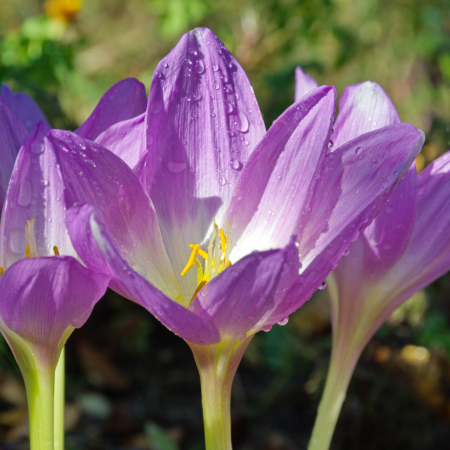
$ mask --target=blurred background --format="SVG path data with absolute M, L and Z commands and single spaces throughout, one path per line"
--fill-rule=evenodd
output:
M 450 147 L 450 0 L 104 0 L 0 0 L 0 81 L 32 95 L 55 127 L 72 130 L 84 121 L 108 87 L 126 77 L 136 77 L 149 87 L 154 68 L 186 31 L 198 26 L 210 27 L 239 60 L 254 87 L 267 127 L 294 99 L 294 66 L 300 65 L 320 83 L 336 85 L 340 94 L 345 86 L 367 80 L 376 81 L 385 89 L 398 109 L 401 119 L 425 131 L 426 143 L 416 162 L 420 170 Z M 194 361 L 186 344 L 166 330 L 143 309 L 110 292 L 95 309 L 87 324 L 70 338 L 67 349 L 67 449 L 93 449 L 200 450 L 204 449 L 199 381 Z M 332 444 L 332 450 L 384 449 L 443 450 L 450 440 L 450 275 L 446 275 L 398 309 L 370 342 L 357 366 Z M 236 377 L 232 401 L 234 450 L 305 450 L 326 376 L 331 343 L 327 290 L 318 292 L 284 327 L 276 326 L 268 333 L 259 333 L 251 343 Z M 0 340 L 0 449 L 27 449 L 27 419 L 23 383 L 9 349 Z

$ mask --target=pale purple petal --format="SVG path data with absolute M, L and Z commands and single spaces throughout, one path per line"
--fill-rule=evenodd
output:
M 149 281 L 171 298 L 178 298 L 181 293 L 161 238 L 161 232 L 153 206 L 142 185 L 132 171 L 120 158 L 101 146 L 69 132 L 54 130 L 47 136 L 59 164 L 65 187 L 65 200 L 67 208 L 80 203 L 89 203 L 95 206 L 103 215 L 113 239 L 117 242 L 123 258 L 127 260 L 131 266 L 139 266 L 141 271 Z
M 31 132 L 39 122 L 43 122 L 48 125 L 49 124 L 43 112 L 30 96 L 22 92 L 13 93 L 13 92 L 7 85 L 3 84 L 1 86 L 1 96 L 14 111 L 20 119 L 28 132 Z
M 94 141 L 101 145 L 114 153 L 122 159 L 130 168 L 134 169 L 146 151 L 145 138 L 145 113 L 140 115 L 114 124 L 98 136 Z
M 318 83 L 305 71 L 298 65 L 295 70 L 295 102 L 299 101 L 302 97 L 312 90 L 318 87 Z
M 95 304 L 105 293 L 109 278 L 85 268 L 72 257 L 60 257 L 56 256 L 49 258 L 33 258 L 20 260 L 10 267 L 0 279 L 0 313 L 2 330 L 7 336 L 9 329 L 23 338 L 36 352 L 55 356 L 61 339 L 68 327 L 80 328 L 90 315 Z
M 286 245 L 298 226 L 299 221 L 308 209 L 312 194 L 320 176 L 324 159 L 327 151 L 335 105 L 336 93 L 334 87 L 322 86 L 304 96 L 299 102 L 293 105 L 278 118 L 252 154 L 239 179 L 229 208 L 223 218 L 231 224 L 232 240 L 236 245 L 232 253 L 232 260 L 236 260 L 254 250 L 265 250 Z
M 37 252 L 37 256 L 53 256 L 55 245 L 61 255 L 76 256 L 65 225 L 65 210 L 63 185 L 53 152 L 49 149 L 45 136 L 50 129 L 45 123 L 40 122 L 25 141 L 18 155 L 8 188 L 6 199 L 5 208 L 0 227 L 0 265 L 6 268 L 20 259 L 25 257 L 25 227 L 28 220 L 33 220 L 34 235 Z
M 75 247 L 84 255 L 89 254 L 85 262 L 100 265 L 103 261 L 106 265 L 103 270 L 107 270 L 113 277 L 111 284 L 112 288 L 127 298 L 143 306 L 168 328 L 180 337 L 196 344 L 209 345 L 220 341 L 220 334 L 212 321 L 198 316 L 184 307 L 167 297 L 133 269 L 129 265 L 121 256 L 112 241 L 105 224 L 100 216 L 91 205 L 86 204 L 81 207 L 75 207 L 70 210 L 70 214 L 73 224 L 70 228 Z M 93 251 L 88 249 L 94 247 Z
M 339 105 L 339 112 L 334 127 L 334 133 L 332 139 L 334 143 L 334 149 L 338 147 L 362 134 L 390 125 L 401 122 L 394 105 L 385 92 L 377 83 L 368 81 L 358 84 L 349 86 L 345 88 L 340 98 Z
M 320 182 L 316 188 L 314 200 L 311 204 L 311 212 L 304 219 L 299 251 L 303 265 L 301 277 L 285 298 L 279 308 L 278 315 L 274 320 L 291 313 L 306 301 L 334 268 L 343 254 L 378 213 L 395 187 L 398 179 L 411 165 L 413 160 L 420 150 L 423 143 L 423 133 L 409 124 L 397 124 L 363 135 L 339 148 L 328 156 Z
M 417 218 L 412 236 L 408 247 L 388 276 L 387 283 L 397 290 L 396 306 L 415 292 L 423 288 L 450 270 L 450 152 L 447 152 L 427 167 L 418 177 L 418 209 Z M 401 295 L 397 292 L 401 291 Z
M 239 175 L 251 152 L 265 133 L 265 127 L 253 91 L 243 70 L 231 54 L 210 30 L 199 28 L 184 35 L 173 51 L 159 63 L 155 70 L 150 90 L 147 114 L 147 138 L 149 154 L 146 164 L 145 183 L 158 215 L 165 244 L 177 273 L 181 272 L 190 254 L 189 245 L 203 242 L 215 217 L 219 222 L 224 206 L 228 202 Z M 195 274 L 188 273 L 179 283 L 184 285 L 185 279 L 195 279 Z
M 22 144 L 27 134 L 27 131 L 17 115 L 1 96 L 0 99 L 0 184 L 0 211 L 3 206 L 4 199 L 6 194 L 7 188 L 17 155 Z
M 192 302 L 190 309 L 203 317 L 209 318 L 214 321 L 223 338 L 238 341 L 246 337 L 247 333 L 257 331 L 266 324 L 266 319 L 298 275 L 299 266 L 298 251 L 293 240 L 285 249 L 262 252 L 255 252 L 243 258 L 229 267 L 211 281 L 207 283 Z
M 394 261 L 399 258 L 404 251 L 408 244 L 412 235 L 417 214 L 417 174 L 415 162 L 412 165 L 391 196 L 385 206 L 367 228 L 362 237 L 370 249 L 365 250 L 367 254 L 364 262 L 361 263 L 366 266 L 367 272 L 367 276 L 374 276 L 377 271 L 377 276 L 391 266 Z
M 146 99 L 145 86 L 137 80 L 132 78 L 128 78 L 119 82 L 114 85 L 105 93 L 92 113 L 89 118 L 74 132 L 85 139 L 94 140 L 103 132 L 116 123 L 133 118 L 140 115 L 145 112 L 147 103 Z

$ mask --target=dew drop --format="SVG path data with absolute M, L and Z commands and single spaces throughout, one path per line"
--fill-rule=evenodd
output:
M 25 252 L 26 248 L 26 242 L 24 230 L 13 228 L 9 232 L 8 242 L 10 250 L 14 253 L 19 255 Z
M 235 129 L 243 133 L 247 132 L 249 128 L 249 121 L 247 115 L 242 111 L 238 111 L 238 115 L 237 120 L 235 123 Z
M 272 325 L 266 325 L 262 327 L 261 330 L 265 332 L 269 332 L 272 328 Z
M 182 162 L 181 163 L 172 161 L 169 161 L 167 164 L 167 170 L 171 173 L 179 173 L 185 170 L 186 168 L 186 163 Z
M 332 148 L 333 146 L 334 145 L 332 140 L 330 140 L 328 144 L 328 148 Z
M 231 114 L 232 113 L 234 109 L 232 105 L 229 102 L 226 101 L 224 102 L 225 104 L 226 113 L 228 114 Z
M 41 180 L 40 178 L 40 185 L 41 185 L 45 187 L 47 187 L 49 185 L 49 181 L 46 179 L 42 178 Z
M 166 62 L 162 62 L 162 67 L 164 68 L 168 68 L 169 66 Z
M 159 100 L 156 100 L 152 102 L 149 107 L 149 110 L 151 114 L 158 114 L 163 108 L 163 102 Z
M 343 252 L 343 256 L 348 256 L 349 252 L 349 249 L 347 249 Z
M 357 147 L 355 150 L 355 154 L 358 155 L 360 155 L 362 153 L 363 149 L 362 147 Z
M 327 283 L 325 281 L 317 288 L 320 290 L 325 290 L 327 286 Z
M 205 69 L 205 66 L 203 62 L 204 61 L 198 60 L 195 65 L 195 72 L 199 74 L 203 73 Z
M 219 181 L 218 179 L 219 185 L 224 186 L 228 183 L 227 182 L 226 178 L 222 176 L 223 177 L 219 177 Z
M 236 170 L 241 170 L 243 166 L 241 162 L 237 159 L 235 159 L 231 161 L 231 167 Z
M 31 182 L 28 180 L 24 180 L 20 186 L 20 190 L 19 193 L 17 200 L 18 205 L 25 207 L 29 205 L 31 201 L 32 197 L 32 189 Z
M 142 265 L 138 263 L 133 263 L 131 266 L 133 270 L 139 274 L 140 276 L 145 277 L 147 273 L 147 269 Z
M 213 71 L 216 72 L 219 70 L 219 66 L 216 64 L 217 65 L 213 65 Z
M 283 326 L 287 324 L 289 320 L 289 317 L 287 317 L 278 322 L 278 325 Z

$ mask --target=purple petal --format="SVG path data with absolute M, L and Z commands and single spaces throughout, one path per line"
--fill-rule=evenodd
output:
M 0 98 L 0 184 L 0 209 L 2 208 L 7 188 L 17 155 L 22 144 L 27 134 L 27 132 L 24 126 L 16 114 L 1 96 Z
M 257 331 L 266 324 L 266 320 L 276 306 L 280 298 L 298 275 L 299 266 L 298 251 L 293 240 L 285 249 L 262 252 L 255 252 L 243 258 L 228 268 L 207 284 L 199 293 L 192 303 L 190 309 L 203 317 L 212 319 L 223 337 L 232 340 L 241 340 L 246 337 L 247 333 Z
M 196 344 L 207 345 L 219 342 L 221 338 L 217 329 L 212 321 L 196 315 L 184 307 L 168 298 L 134 270 L 129 265 L 121 256 L 114 245 L 100 216 L 91 205 L 85 205 L 72 208 L 69 212 L 73 224 L 70 229 L 74 244 L 81 254 L 86 254 L 86 247 L 93 246 L 95 255 L 91 254 L 88 263 L 98 265 L 105 263 L 109 272 L 114 277 L 111 283 L 112 288 L 127 298 L 143 306 L 168 328 L 180 337 Z
M 34 236 L 36 244 L 37 256 L 53 256 L 55 245 L 61 255 L 76 256 L 65 225 L 65 210 L 63 186 L 60 173 L 57 167 L 55 156 L 48 146 L 45 136 L 50 129 L 45 123 L 40 122 L 26 140 L 19 153 L 10 181 L 6 198 L 5 208 L 0 227 L 0 265 L 6 268 L 15 262 L 25 257 L 25 227 L 28 220 L 33 220 Z
M 184 35 L 172 52 L 158 64 L 152 80 L 147 113 L 147 140 L 149 153 L 144 181 L 155 206 L 166 246 L 177 272 L 182 270 L 189 254 L 189 244 L 203 242 L 214 217 L 219 221 L 242 169 L 255 146 L 265 133 L 263 120 L 249 82 L 243 70 L 231 54 L 210 30 L 199 28 Z
M 450 152 L 447 152 L 427 167 L 418 177 L 418 208 L 417 219 L 409 246 L 389 275 L 389 284 L 396 287 L 397 292 L 402 291 L 395 302 L 396 306 L 408 298 L 415 292 L 423 288 L 450 270 L 450 195 Z
M 83 325 L 91 313 L 94 306 L 105 293 L 108 283 L 108 277 L 85 268 L 72 257 L 55 257 L 48 258 L 33 258 L 20 260 L 10 267 L 0 279 L 0 320 L 1 331 L 8 335 L 10 330 L 18 334 L 38 353 L 56 356 L 57 350 L 63 335 L 69 327 L 79 328 Z
M 314 199 L 311 203 L 311 212 L 305 216 L 299 228 L 304 230 L 300 243 L 301 260 L 303 264 L 302 275 L 281 306 L 283 310 L 280 316 L 290 314 L 306 301 L 334 268 L 343 254 L 378 213 L 395 187 L 398 179 L 411 164 L 423 144 L 423 133 L 409 124 L 397 124 L 363 135 L 344 145 L 328 156 L 320 182 L 316 189 Z
M 11 89 L 6 84 L 1 84 L 1 96 L 5 101 L 14 111 L 20 119 L 28 132 L 31 132 L 39 122 L 43 122 L 48 125 L 49 124 L 43 112 L 30 96 L 22 92 L 13 93 Z
M 304 96 L 301 101 L 293 105 L 278 118 L 253 153 L 243 170 L 234 192 L 230 206 L 224 218 L 231 223 L 232 240 L 236 245 L 231 257 L 234 261 L 254 250 L 264 250 L 284 246 L 289 242 L 290 236 L 294 233 L 300 219 L 308 208 L 315 185 L 318 181 L 328 146 L 335 106 L 336 92 L 333 87 L 323 86 Z
M 298 65 L 295 70 L 295 102 L 299 101 L 302 97 L 312 90 L 318 87 L 318 83 L 306 72 Z
M 145 112 L 147 103 L 146 99 L 145 86 L 137 80 L 132 78 L 128 78 L 117 83 L 113 86 L 105 93 L 89 118 L 74 132 L 80 136 L 90 140 L 94 140 L 102 133 L 110 127 L 119 122 L 133 118 Z
M 349 86 L 345 88 L 340 98 L 339 105 L 339 113 L 334 126 L 334 134 L 332 138 L 334 142 L 334 149 L 357 137 L 362 134 L 393 124 L 400 123 L 400 119 L 392 102 L 382 88 L 376 83 L 368 81 L 358 84 Z
M 111 126 L 96 138 L 95 142 L 111 151 L 121 158 L 133 170 L 140 160 L 142 156 L 146 151 L 145 146 L 145 113 L 140 115 L 127 120 L 122 121 Z
M 90 141 L 85 140 L 73 133 L 54 130 L 48 134 L 48 139 L 59 163 L 65 187 L 65 200 L 67 208 L 79 203 L 90 203 L 100 211 L 108 225 L 109 231 L 120 249 L 123 258 L 127 260 L 131 266 L 138 266 L 149 281 L 171 298 L 177 299 L 181 293 L 162 240 L 159 225 L 153 206 L 142 185 L 127 165 L 118 157 L 106 149 Z M 78 255 L 84 260 L 87 255 Z

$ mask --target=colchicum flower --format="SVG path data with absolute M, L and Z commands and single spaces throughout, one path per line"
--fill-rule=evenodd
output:
M 325 389 L 309 446 L 309 450 L 324 450 L 328 449 L 353 370 L 365 345 L 393 311 L 415 293 L 442 275 L 450 269 L 450 205 L 450 153 L 446 153 L 418 175 L 414 162 L 382 210 L 355 243 L 350 247 L 348 255 L 342 258 L 335 269 L 327 279 L 331 302 L 333 337 L 332 355 Z M 336 144 L 341 145 L 370 131 L 400 123 L 399 117 L 392 103 L 380 86 L 371 81 L 347 87 L 340 98 L 339 114 L 334 127 Z
M 0 330 L 11 347 L 25 380 L 29 406 L 31 448 L 35 450 L 47 449 L 59 450 L 64 448 L 63 414 L 64 402 L 64 365 L 63 346 L 74 328 L 82 326 L 89 316 L 95 303 L 103 296 L 110 277 L 84 267 L 78 262 L 65 225 L 66 214 L 63 198 L 63 186 L 53 153 L 46 150 L 46 134 L 50 129 L 42 112 L 30 97 L 23 93 L 14 94 L 3 84 L 0 99 L 0 153 L 2 161 L 0 168 L 0 204 L 3 208 L 0 227 Z M 136 80 L 129 79 L 116 84 L 106 93 L 91 116 L 75 133 L 90 139 L 108 140 L 112 147 L 127 138 L 124 134 L 117 136 L 117 128 L 134 123 L 133 132 L 140 127 L 142 135 L 146 103 L 145 87 Z
M 290 314 L 303 304 L 321 284 L 350 244 L 375 216 L 422 145 L 422 134 L 411 125 L 399 124 L 364 135 L 329 154 L 336 95 L 334 87 L 325 86 L 315 89 L 283 113 L 267 133 L 250 84 L 242 68 L 213 33 L 206 29 L 196 29 L 182 37 L 180 43 L 156 67 L 152 81 L 145 121 L 146 139 L 140 179 L 115 155 L 98 145 L 69 132 L 53 131 L 48 134 L 48 141 L 59 163 L 64 181 L 69 233 L 77 253 L 87 266 L 112 276 L 110 286 L 125 297 L 142 305 L 170 329 L 188 342 L 195 356 L 202 384 L 207 449 L 231 449 L 229 398 L 233 376 L 246 347 L 255 333 L 276 323 L 284 324 Z

